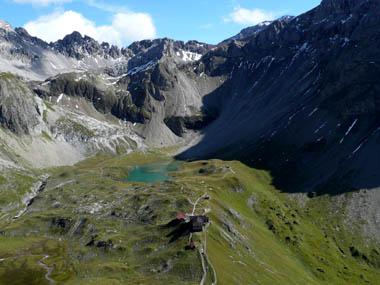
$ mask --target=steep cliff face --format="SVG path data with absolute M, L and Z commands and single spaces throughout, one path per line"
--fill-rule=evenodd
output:
M 229 75 L 229 79 L 217 90 L 203 99 L 205 106 L 216 110 L 221 115 L 214 123 L 204 130 L 204 140 L 182 155 L 187 158 L 218 157 L 242 160 L 251 165 L 272 170 L 276 181 L 286 191 L 317 191 L 335 193 L 349 189 L 372 188 L 378 186 L 380 182 L 376 173 L 379 168 L 380 154 L 376 146 L 380 138 L 379 103 L 380 86 L 377 79 L 379 72 L 380 14 L 379 1 L 324 1 L 319 7 L 286 23 L 274 22 L 261 32 L 242 43 L 231 43 L 213 50 L 202 60 L 209 74 L 220 73 Z
M 39 124 L 42 111 L 38 103 L 35 99 L 33 94 L 24 83 L 17 79 L 14 75 L 7 73 L 0 73 L 0 124 L 4 127 L 19 135 L 27 134 L 31 134 L 36 126 Z

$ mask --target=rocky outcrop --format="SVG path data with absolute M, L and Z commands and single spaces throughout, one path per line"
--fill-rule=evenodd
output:
M 34 99 L 34 95 L 33 94 L 22 81 L 18 80 L 14 75 L 7 73 L 0 73 L 0 123 L 2 127 L 6 128 L 19 135 L 26 134 L 30 134 L 36 126 L 40 123 L 39 119 L 42 111 L 37 103 Z
M 86 79 L 80 79 L 77 74 L 69 73 L 67 74 L 59 75 L 46 82 L 48 85 L 37 86 L 34 90 L 44 98 L 51 96 L 58 98 L 62 94 L 73 97 L 81 97 L 86 99 L 93 103 L 94 107 L 99 111 L 103 113 L 109 113 L 117 100 L 114 90 L 97 81 L 97 77 L 92 75 L 86 76 Z
M 196 115 L 185 117 L 177 116 L 165 118 L 164 122 L 169 128 L 172 132 L 178 136 L 182 137 L 186 131 L 187 130 L 195 130 L 200 131 L 212 122 L 214 118 L 210 115 L 204 114 L 200 115 Z

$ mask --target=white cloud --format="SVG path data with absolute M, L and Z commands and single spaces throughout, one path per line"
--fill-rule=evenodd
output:
M 25 24 L 24 27 L 30 34 L 49 42 L 61 39 L 66 35 L 76 31 L 80 32 L 83 35 L 87 35 L 103 43 L 103 41 L 118 45 L 126 45 L 133 41 L 145 39 L 150 39 L 156 37 L 156 29 L 152 18 L 149 14 L 132 12 L 121 12 L 113 15 L 111 24 L 98 26 L 96 23 L 86 18 L 81 14 L 77 12 L 69 10 L 70 11 L 57 12 L 47 15 L 38 18 Z
M 149 14 L 141 13 L 134 13 L 128 12 L 130 13 L 119 13 L 115 15 L 113 19 L 112 26 L 120 35 L 121 39 L 130 40 L 135 40 L 150 39 L 156 37 L 156 29 L 153 22 L 152 18 Z
M 94 0 L 85 0 L 85 3 L 89 6 L 93 7 L 106 12 L 117 13 L 128 11 L 128 9 L 124 6 L 116 5 L 108 3 L 102 1 Z
M 14 2 L 22 4 L 30 4 L 38 6 L 46 6 L 52 4 L 61 4 L 69 2 L 71 2 L 71 0 L 13 0 Z
M 247 25 L 256 25 L 262 22 L 274 20 L 276 18 L 276 14 L 272 12 L 266 11 L 259 9 L 248 9 L 240 7 L 236 7 L 228 16 L 224 18 L 225 22 L 233 22 L 238 24 Z

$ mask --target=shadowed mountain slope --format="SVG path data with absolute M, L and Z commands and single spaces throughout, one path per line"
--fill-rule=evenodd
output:
M 204 137 L 201 142 L 181 155 L 185 159 L 212 157 L 241 160 L 252 166 L 271 170 L 275 178 L 275 184 L 285 191 L 311 191 L 335 193 L 356 189 L 376 187 L 380 185 L 380 178 L 377 174 L 380 166 L 380 151 L 378 147 L 380 138 L 380 121 L 379 117 L 380 85 L 378 78 L 380 71 L 380 5 L 378 0 L 364 1 L 322 1 L 320 6 L 288 22 L 276 21 L 249 39 L 220 46 L 202 59 L 209 75 L 221 73 L 228 74 L 228 78 L 221 87 L 204 98 L 206 108 L 215 110 L 220 115 L 215 122 L 204 130 Z

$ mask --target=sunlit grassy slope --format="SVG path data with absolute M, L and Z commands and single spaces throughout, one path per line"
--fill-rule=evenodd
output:
M 251 169 L 238 162 L 206 161 L 183 163 L 179 170 L 172 173 L 173 180 L 152 185 L 126 182 L 126 178 L 131 168 L 136 165 L 168 160 L 172 158 L 156 152 L 144 154 L 137 153 L 126 156 L 113 157 L 100 155 L 73 166 L 47 170 L 50 175 L 46 188 L 35 199 L 25 214 L 18 219 L 12 219 L 12 215 L 6 215 L 8 203 L 17 201 L 37 178 L 29 176 L 25 180 L 8 173 L 0 177 L 2 196 L 1 205 L 0 268 L 0 284 L 48 284 L 54 282 L 63 284 L 199 284 L 203 273 L 199 251 L 186 251 L 187 237 L 170 244 L 167 235 L 171 230 L 161 226 L 174 218 L 178 211 L 192 212 L 191 202 L 207 192 L 212 199 L 201 201 L 195 211 L 200 214 L 206 211 L 212 220 L 207 232 L 195 235 L 197 245 L 206 244 L 210 264 L 206 284 L 210 284 L 215 278 L 211 268 L 215 269 L 218 284 L 377 284 L 380 279 L 380 258 L 375 246 L 370 241 L 365 241 L 354 231 L 346 229 L 344 221 L 344 208 L 337 209 L 328 196 L 303 201 L 302 205 L 271 186 L 271 177 L 267 172 Z M 16 188 L 8 187 L 12 181 L 21 187 Z

